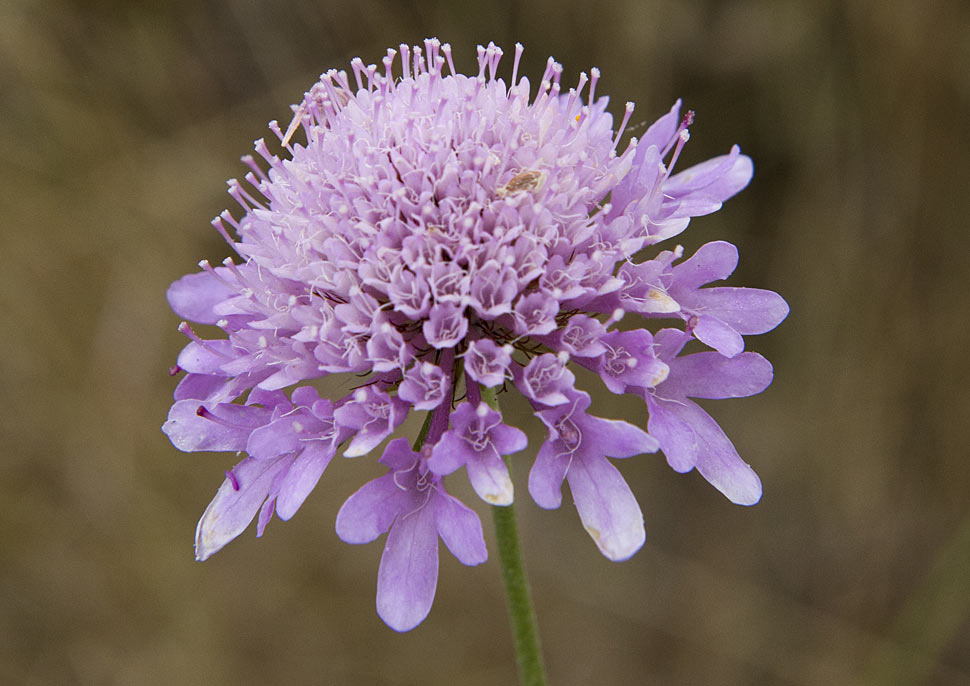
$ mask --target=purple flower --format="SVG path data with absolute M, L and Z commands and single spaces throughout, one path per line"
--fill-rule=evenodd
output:
M 744 349 L 744 337 L 769 331 L 787 315 L 787 304 L 771 291 L 707 285 L 731 275 L 738 253 L 728 242 L 708 243 L 685 261 L 680 245 L 645 256 L 647 249 L 685 230 L 692 217 L 712 213 L 750 181 L 753 164 L 738 150 L 674 173 L 695 116 L 675 105 L 638 139 L 623 137 L 634 106 L 627 102 L 617 123 L 596 91 L 600 72 L 583 73 L 571 88 L 552 58 L 535 85 L 517 74 L 523 47 L 516 45 L 509 81 L 499 78 L 500 48 L 479 47 L 477 74 L 457 74 L 449 47 L 432 38 L 419 47 L 389 50 L 378 65 L 352 60 L 350 73 L 330 69 L 306 93 L 285 129 L 272 122 L 279 146 L 257 140 L 244 181 L 228 182 L 240 213 L 223 212 L 212 223 L 238 256 L 177 280 L 167 294 L 188 341 L 172 373 L 183 372 L 164 431 L 179 450 L 241 452 L 198 525 L 196 555 L 205 560 L 256 520 L 259 536 L 274 514 L 286 520 L 300 507 L 337 454 L 353 459 L 382 452 L 388 474 L 364 486 L 344 504 L 336 524 L 342 539 L 359 544 L 389 532 L 378 576 L 378 612 L 391 627 L 406 631 L 427 616 L 437 580 L 437 537 L 465 564 L 479 564 L 486 556 L 478 516 L 445 492 L 444 483 L 463 467 L 476 493 L 488 504 L 509 505 L 515 493 L 505 460 L 526 448 L 525 418 L 504 415 L 481 401 L 518 391 L 549 430 L 530 471 L 529 494 L 544 508 L 559 507 L 566 480 L 583 523 L 607 558 L 630 557 L 644 541 L 643 520 L 632 491 L 607 457 L 623 458 L 662 449 L 675 471 L 695 469 L 734 502 L 749 504 L 760 498 L 761 484 L 711 417 L 690 399 L 749 396 L 769 385 L 771 365 Z M 643 428 L 589 414 L 590 396 L 576 387 L 576 367 L 590 369 L 608 391 L 645 400 Z M 426 415 L 422 441 L 414 451 L 395 434 L 412 411 Z M 341 396 L 322 400 L 313 388 L 319 378 L 343 373 Z M 210 339 L 195 333 L 189 320 L 217 331 Z M 690 339 L 710 351 L 681 354 Z
M 776 293 L 761 289 L 726 287 L 700 288 L 710 282 L 725 279 L 733 272 L 738 262 L 738 249 L 730 243 L 719 241 L 704 245 L 689 259 L 673 267 L 666 280 L 666 291 L 680 306 L 681 316 L 686 319 L 695 337 L 727 357 L 733 357 L 744 349 L 743 335 L 762 334 L 774 328 L 788 315 L 788 304 Z
M 337 515 L 336 530 L 341 539 L 349 543 L 368 543 L 389 530 L 378 574 L 377 612 L 392 629 L 406 632 L 418 625 L 429 613 L 435 593 L 438 569 L 438 536 L 462 564 L 475 565 L 485 562 L 487 554 L 480 521 L 475 513 L 445 491 L 439 477 L 429 470 L 425 459 L 410 449 L 405 439 L 395 439 L 389 443 L 380 461 L 391 469 L 388 473 L 366 484 L 346 501 Z
M 466 466 L 470 482 L 478 495 L 492 505 L 510 505 L 513 500 L 513 485 L 506 465 L 501 456 L 515 453 L 524 449 L 527 444 L 527 437 L 521 430 L 504 424 L 500 414 L 483 403 L 474 406 L 467 402 L 458 406 L 451 416 L 452 429 L 446 432 L 434 446 L 428 465 L 433 472 L 442 475 L 450 474 L 462 466 Z
M 653 338 L 649 331 L 642 329 L 632 331 L 612 332 L 600 336 L 599 343 L 605 350 L 598 357 L 591 360 L 580 358 L 580 363 L 591 368 L 598 373 L 608 389 L 614 393 L 621 394 L 626 392 L 628 388 L 635 387 L 651 388 L 662 382 L 669 375 L 669 367 L 655 356 Z
M 734 503 L 751 506 L 761 499 L 762 483 L 751 467 L 742 460 L 731 442 L 710 415 L 688 398 L 720 399 L 751 396 L 761 392 L 771 383 L 773 371 L 769 361 L 755 353 L 744 353 L 728 358 L 714 352 L 701 352 L 677 357 L 690 337 L 679 330 L 665 329 L 656 335 L 660 357 L 669 365 L 671 372 L 667 380 L 653 388 L 643 390 L 650 414 L 648 429 L 660 443 L 670 465 L 678 472 L 687 472 L 694 468 L 706 479 Z
M 439 367 L 426 361 L 415 365 L 404 374 L 403 379 L 398 389 L 398 397 L 412 404 L 415 410 L 429 410 L 434 409 L 440 405 L 450 391 L 451 387 L 451 381 Z
M 574 387 L 575 377 L 566 366 L 568 355 L 564 353 L 557 355 L 547 353 L 533 358 L 525 367 L 516 369 L 516 385 L 522 394 L 538 405 L 555 406 L 568 402 L 567 393 Z
M 584 527 L 605 556 L 613 560 L 624 560 L 633 555 L 643 544 L 645 536 L 641 511 L 628 485 L 606 456 L 623 458 L 656 451 L 659 445 L 657 440 L 641 430 L 623 421 L 601 419 L 587 414 L 591 396 L 586 393 L 571 391 L 566 403 L 554 408 L 539 411 L 538 415 L 549 430 L 549 437 L 540 449 L 529 476 L 529 491 L 536 503 L 545 508 L 558 508 L 561 503 L 561 485 L 564 479 L 568 480 L 575 504 Z
M 252 392 L 250 400 L 266 406 L 219 404 L 214 413 L 195 400 L 182 400 L 175 404 L 163 429 L 178 448 L 188 451 L 213 450 L 245 450 L 249 455 L 226 474 L 226 479 L 200 520 L 196 534 L 196 558 L 204 561 L 244 530 L 259 511 L 258 536 L 262 534 L 274 513 L 284 520 L 292 517 L 319 480 L 340 444 L 351 432 L 335 423 L 331 401 L 320 398 L 312 387 L 300 387 L 293 391 L 291 404 L 281 392 Z
M 505 381 L 514 348 L 510 344 L 500 347 L 489 338 L 469 341 L 464 360 L 464 369 L 470 378 L 485 387 L 493 387 L 501 385 Z
M 407 404 L 398 397 L 392 397 L 372 386 L 368 386 L 355 391 L 351 400 L 334 411 L 335 417 L 342 426 L 353 430 L 355 434 L 350 444 L 343 454 L 347 457 L 357 457 L 365 455 L 375 448 L 397 428 L 407 415 Z

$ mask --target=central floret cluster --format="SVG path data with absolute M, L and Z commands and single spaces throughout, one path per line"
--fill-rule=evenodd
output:
M 618 146 L 634 107 L 629 102 L 616 130 L 604 97 L 596 98 L 597 69 L 563 93 L 560 65 L 550 58 L 534 98 L 529 81 L 517 75 L 522 48 L 517 44 L 509 87 L 497 75 L 501 49 L 479 47 L 477 76 L 457 74 L 449 47 L 429 39 L 423 49 L 400 46 L 401 75 L 391 73 L 397 51 L 389 50 L 381 68 L 354 59 L 352 75 L 330 70 L 306 94 L 286 131 L 271 123 L 288 157 L 275 156 L 262 139 L 255 145 L 263 164 L 247 156 L 249 188 L 230 180 L 230 193 L 245 210 L 240 220 L 225 212 L 213 223 L 242 259 L 184 277 L 170 287 L 169 302 L 184 319 L 218 326 L 228 337 L 204 341 L 185 323 L 180 329 L 190 338 L 175 371 L 186 371 L 164 430 L 179 449 L 244 451 L 199 523 L 195 554 L 204 560 L 244 530 L 257 515 L 260 535 L 274 513 L 286 520 L 295 513 L 338 451 L 348 458 L 368 455 L 393 434 L 412 409 L 430 413 L 414 450 L 403 438 L 388 442 L 380 460 L 390 471 L 353 494 L 338 514 L 337 532 L 344 541 L 362 544 L 390 531 L 378 577 L 378 612 L 396 630 L 410 629 L 428 615 L 437 579 L 437 537 L 466 565 L 486 560 L 479 516 L 446 492 L 442 478 L 464 466 L 475 492 L 493 506 L 509 505 L 515 492 L 502 456 L 524 450 L 527 436 L 500 415 L 495 393 L 515 388 L 528 399 L 549 431 L 530 472 L 529 493 L 542 508 L 558 508 L 565 479 L 585 527 L 607 558 L 625 560 L 644 543 L 643 517 L 631 491 L 607 456 L 621 458 L 662 449 L 674 470 L 697 470 L 735 503 L 750 504 L 760 499 L 761 483 L 707 413 L 689 399 L 737 397 L 758 393 L 771 382 L 771 366 L 758 354 L 743 352 L 743 335 L 767 332 L 788 314 L 784 300 L 768 290 L 700 287 L 728 276 L 737 264 L 737 249 L 725 242 L 708 243 L 685 261 L 680 247 L 634 262 L 646 248 L 684 231 L 691 217 L 713 212 L 751 180 L 752 163 L 737 150 L 672 175 L 694 115 L 674 108 L 618 152 Z M 590 415 L 590 395 L 576 388 L 571 363 L 595 371 L 611 393 L 640 395 L 649 409 L 649 433 L 628 423 Z M 356 374 L 355 390 L 335 401 L 321 398 L 309 381 L 335 372 Z M 615 328 L 626 313 L 670 321 L 669 328 Z M 681 355 L 692 338 L 714 350 Z

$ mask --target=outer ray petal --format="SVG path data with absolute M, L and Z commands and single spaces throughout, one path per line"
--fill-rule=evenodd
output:
M 203 417 L 198 414 L 201 404 L 198 400 L 189 399 L 176 402 L 170 410 L 168 418 L 162 429 L 177 448 L 184 451 L 243 451 L 252 430 L 271 420 L 272 411 L 263 407 L 228 404 L 216 405 L 211 413 L 226 421 L 224 423 Z
M 724 321 L 740 333 L 746 335 L 763 334 L 773 329 L 784 320 L 789 312 L 789 307 L 786 301 L 775 292 L 763 289 L 731 287 L 714 287 L 700 290 L 695 295 L 701 306 L 711 312 L 716 312 L 718 318 Z
M 281 482 L 279 493 L 276 504 L 276 512 L 280 519 L 287 520 L 293 516 L 317 484 L 323 473 L 335 454 L 333 449 L 328 445 L 308 447 L 298 456 Z
M 588 416 L 583 423 L 584 443 L 597 447 L 601 454 L 616 458 L 625 458 L 647 453 L 652 453 L 658 451 L 660 445 L 657 439 L 635 426 L 624 421 L 603 419 L 598 417 Z
M 398 486 L 394 479 L 395 473 L 391 472 L 364 485 L 346 501 L 339 511 L 336 520 L 336 532 L 344 542 L 357 544 L 371 542 L 390 528 L 398 512 L 406 509 L 412 498 Z
M 629 487 L 617 469 L 605 458 L 590 455 L 573 461 L 566 476 L 572 493 L 575 505 L 585 528 L 604 555 L 611 560 L 617 561 L 629 559 L 645 542 L 645 534 L 641 510 Z
M 541 507 L 547 509 L 555 509 L 559 507 L 562 499 L 561 486 L 566 474 L 568 459 L 558 454 L 560 450 L 560 442 L 555 439 L 550 439 L 544 442 L 530 471 L 528 484 L 530 494 L 535 502 Z
M 452 496 L 440 490 L 433 498 L 433 509 L 435 525 L 439 534 L 451 553 L 465 565 L 476 565 L 487 561 L 487 552 L 481 522 L 477 514 Z
M 698 318 L 696 325 L 693 330 L 694 334 L 699 340 L 713 348 L 726 357 L 733 357 L 744 350 L 744 341 L 741 335 L 727 324 L 714 316 L 701 314 Z
M 647 395 L 649 411 L 648 429 L 651 435 L 658 439 L 669 465 L 676 471 L 682 473 L 690 472 L 696 465 L 697 447 L 693 442 L 693 435 L 689 425 L 673 411 L 673 407 L 680 401 L 669 401 Z
M 703 245 L 691 256 L 673 267 L 673 273 L 677 286 L 686 289 L 697 289 L 711 282 L 727 279 L 736 269 L 739 259 L 739 255 L 737 247 L 726 241 L 712 241 Z
M 187 275 L 172 283 L 167 292 L 167 299 L 174 312 L 185 319 L 205 324 L 214 324 L 222 317 L 213 311 L 213 307 L 237 295 L 236 291 L 206 271 Z M 233 278 L 226 267 L 217 267 L 215 272 L 229 281 Z
M 684 396 L 691 397 L 717 399 L 748 397 L 764 391 L 771 383 L 774 371 L 769 361 L 759 354 L 750 352 L 727 358 L 715 352 L 702 352 L 679 357 L 671 362 L 672 374 L 658 389 L 658 394 L 668 398 Z
M 704 478 L 733 502 L 742 505 L 753 505 L 761 499 L 762 491 L 760 479 L 751 467 L 741 459 L 733 445 L 715 421 L 701 408 L 687 399 L 677 402 L 661 401 L 651 404 L 650 432 L 658 438 L 671 466 L 680 471 L 689 471 L 678 467 L 694 465 Z
M 484 451 L 477 459 L 469 460 L 466 465 L 469 478 L 473 488 L 480 498 L 492 505 L 501 506 L 507 506 L 513 502 L 514 494 L 514 488 L 506 464 L 496 451 Z
M 408 631 L 422 622 L 430 611 L 435 594 L 438 571 L 438 536 L 431 507 L 423 507 L 414 512 L 401 515 L 395 522 L 387 539 L 378 572 L 377 595 L 376 605 L 379 616 L 393 629 L 400 632 Z
M 451 474 L 469 461 L 469 457 L 474 458 L 474 453 L 454 431 L 447 431 L 434 446 L 428 462 L 428 467 L 437 474 L 444 475 Z
M 292 464 L 292 457 L 287 456 L 273 460 L 244 459 L 232 471 L 232 477 L 225 480 L 197 524 L 195 548 L 196 560 L 204 561 L 244 531 L 259 511 L 270 492 L 275 479 Z

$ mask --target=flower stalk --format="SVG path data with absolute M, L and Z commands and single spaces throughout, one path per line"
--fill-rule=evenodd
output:
M 504 507 L 496 506 L 492 509 L 500 562 L 515 650 L 520 686 L 545 686 L 547 682 L 538 629 L 538 624 L 519 540 L 514 503 Z M 493 409 L 499 411 L 495 387 L 482 390 L 482 400 Z
M 543 686 L 547 684 L 536 617 L 518 536 L 516 516 L 514 505 L 492 507 L 500 562 L 506 594 L 508 611 L 512 630 L 520 684 L 524 686 Z

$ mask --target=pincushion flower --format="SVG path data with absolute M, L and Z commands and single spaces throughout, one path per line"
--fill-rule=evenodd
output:
M 681 115 L 679 101 L 643 133 L 620 144 L 634 106 L 627 102 L 618 125 L 596 91 L 600 72 L 581 73 L 574 87 L 563 86 L 561 66 L 550 58 L 536 88 L 517 72 L 523 47 L 516 45 L 509 83 L 499 77 L 500 48 L 478 48 L 478 74 L 457 73 L 449 46 L 430 39 L 421 47 L 388 50 L 380 66 L 353 59 L 351 73 L 329 70 L 305 95 L 286 130 L 271 122 L 282 151 L 278 156 L 260 139 L 243 182 L 228 182 L 242 215 L 222 213 L 213 224 L 239 256 L 176 280 L 167 293 L 172 308 L 183 319 L 220 328 L 223 334 L 205 340 L 186 322 L 179 328 L 190 339 L 174 372 L 184 371 L 164 431 L 181 451 L 235 451 L 242 454 L 198 524 L 195 556 L 204 561 L 258 519 L 257 536 L 274 516 L 291 518 L 335 459 L 377 456 L 389 471 L 350 496 L 337 517 L 337 534 L 348 543 L 365 543 L 389 531 L 378 577 L 378 613 L 391 628 L 406 631 L 422 621 L 432 605 L 438 570 L 438 536 L 462 563 L 474 566 L 487 558 L 478 515 L 445 491 L 444 477 L 464 470 L 482 501 L 501 508 L 526 492 L 543 508 L 559 508 L 566 482 L 583 524 L 605 556 L 618 561 L 632 556 L 644 542 L 643 518 L 631 489 L 609 459 L 662 451 L 676 471 L 696 470 L 735 503 L 752 504 L 761 497 L 761 483 L 711 417 L 689 399 L 737 397 L 761 392 L 771 381 L 771 365 L 758 354 L 744 351 L 744 336 L 770 331 L 788 314 L 786 302 L 769 290 L 705 286 L 732 273 L 738 253 L 728 242 L 709 243 L 685 261 L 682 248 L 654 249 L 745 187 L 752 176 L 752 162 L 737 149 L 674 174 L 674 167 L 689 137 L 693 113 Z M 503 459 L 526 459 L 524 426 L 536 418 L 503 416 L 494 399 L 503 392 L 522 393 L 548 431 L 532 466 L 527 491 L 514 489 Z M 575 365 L 594 371 L 608 391 L 643 400 L 650 416 L 639 426 L 598 415 L 587 392 L 576 387 Z M 351 380 L 343 398 L 320 399 L 312 381 L 339 373 Z M 413 448 L 395 434 L 412 411 L 426 413 L 425 429 Z M 708 352 L 683 353 L 688 341 Z

